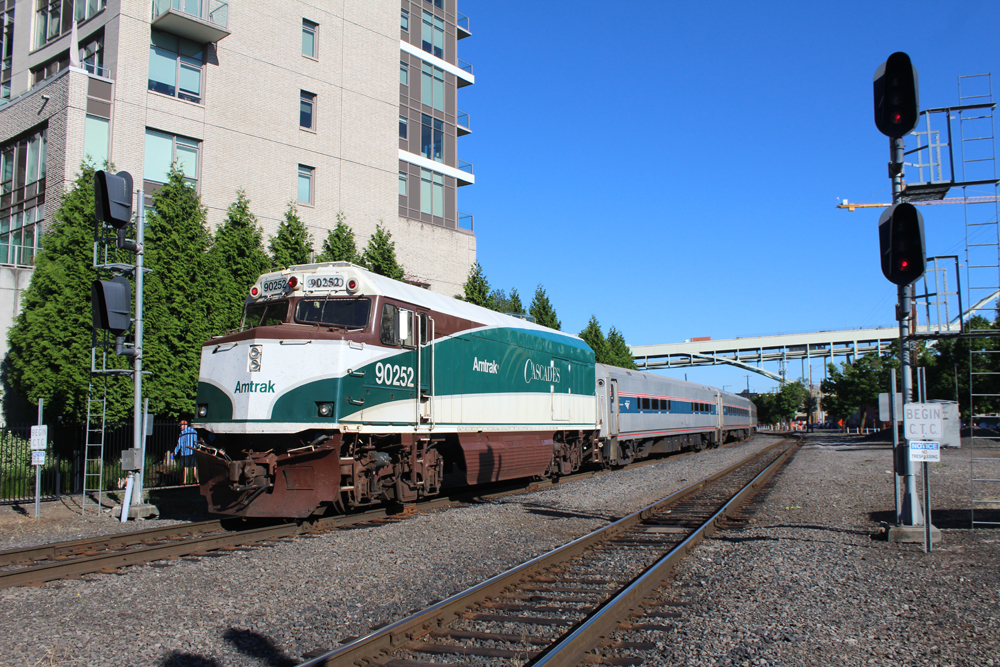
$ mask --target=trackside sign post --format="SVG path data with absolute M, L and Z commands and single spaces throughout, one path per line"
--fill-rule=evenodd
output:
M 906 403 L 904 407 L 904 431 L 909 447 L 909 462 L 923 462 L 925 533 L 926 552 L 930 552 L 932 548 L 930 525 L 931 526 L 929 476 L 928 462 L 940 462 L 939 440 L 943 431 L 943 410 L 939 404 L 929 403 Z

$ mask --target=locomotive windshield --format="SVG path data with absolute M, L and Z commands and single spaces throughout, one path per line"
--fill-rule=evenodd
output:
M 295 321 L 299 323 L 319 324 L 354 329 L 363 329 L 367 326 L 371 305 L 369 298 L 343 298 L 327 299 L 302 299 L 297 303 L 295 313 Z
M 246 308 L 242 324 L 240 330 L 264 326 L 270 326 L 286 322 L 289 304 L 287 300 L 278 301 L 250 304 Z

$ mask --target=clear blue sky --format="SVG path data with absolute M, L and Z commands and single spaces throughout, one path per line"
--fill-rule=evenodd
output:
M 729 337 L 892 325 L 895 290 L 879 269 L 876 208 L 851 212 L 835 208 L 841 198 L 864 203 L 892 200 L 886 168 L 889 141 L 873 127 L 872 79 L 876 67 L 895 51 L 906 51 L 919 71 L 921 107 L 958 105 L 958 76 L 992 72 L 994 88 L 1000 88 L 1000 3 L 980 0 L 961 2 L 708 2 L 549 0 L 544 2 L 460 0 L 459 11 L 470 17 L 472 37 L 459 41 L 459 57 L 473 65 L 477 84 L 459 90 L 459 108 L 471 114 L 472 135 L 458 139 L 459 158 L 474 164 L 477 183 L 459 190 L 459 210 L 475 215 L 479 259 L 493 288 L 517 289 L 527 306 L 538 283 L 544 285 L 566 331 L 579 332 L 594 314 L 605 332 L 613 325 L 634 345 L 681 341 L 696 336 Z M 962 206 L 923 207 L 929 255 L 964 252 Z M 688 379 L 738 390 L 748 382 L 740 369 L 689 370 Z M 770 390 L 776 383 L 754 374 L 750 389 Z M 797 362 L 788 369 L 794 379 L 802 373 Z M 823 372 L 817 362 L 812 375 L 816 383 Z

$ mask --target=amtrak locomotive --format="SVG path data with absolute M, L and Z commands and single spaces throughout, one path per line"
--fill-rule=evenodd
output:
M 751 437 L 757 422 L 753 404 L 742 397 L 698 384 L 597 364 L 589 345 L 577 337 L 377 275 L 351 264 L 338 262 L 296 266 L 262 276 L 250 290 L 240 331 L 213 339 L 203 346 L 194 425 L 199 431 L 198 463 L 201 489 L 214 513 L 251 517 L 304 517 L 385 502 L 407 502 L 440 493 L 443 488 L 517 478 L 568 474 L 586 465 L 618 465 L 653 454 L 708 447 Z

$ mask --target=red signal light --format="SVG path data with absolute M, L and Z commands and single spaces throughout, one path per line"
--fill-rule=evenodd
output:
M 288 280 L 287 284 L 288 288 L 294 289 L 298 284 L 298 280 L 296 276 L 291 276 Z
M 257 286 L 253 286 L 250 291 L 250 296 L 252 297 L 256 297 L 258 296 L 260 292 L 258 287 Z
M 908 267 L 909 263 L 906 259 L 902 260 L 900 264 L 900 268 L 904 270 Z

